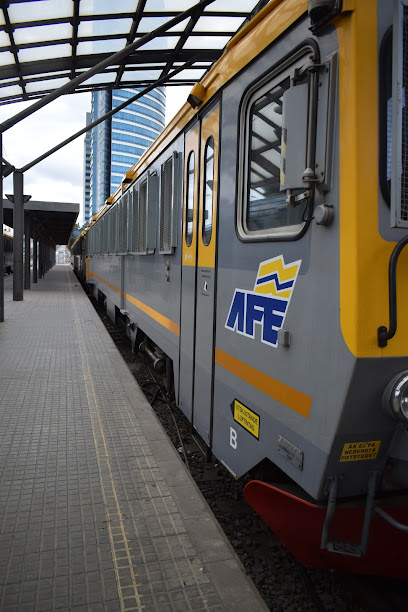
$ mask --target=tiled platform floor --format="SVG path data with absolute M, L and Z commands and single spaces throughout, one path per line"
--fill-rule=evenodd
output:
M 209 610 L 260 611 L 266 609 L 170 443 L 69 266 L 56 266 L 30 291 L 26 291 L 22 302 L 12 302 L 12 278 L 6 279 L 6 315 L 0 331 L 0 610 L 47 610 L 146 610 L 170 611 Z

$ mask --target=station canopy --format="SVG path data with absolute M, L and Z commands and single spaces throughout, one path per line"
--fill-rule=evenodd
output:
M 260 8 L 267 4 L 267 0 L 200 0 L 41 0 L 0 0 L 0 104 L 36 99 L 66 84 L 114 53 L 139 40 L 141 44 L 120 61 L 76 86 L 75 92 L 112 88 L 132 88 L 149 86 L 189 61 L 189 65 L 169 80 L 168 85 L 188 85 L 199 81 L 212 64 L 220 57 L 227 42 Z M 191 8 L 191 14 L 166 31 L 165 23 Z M 162 30 L 150 40 L 142 39 L 163 25 Z

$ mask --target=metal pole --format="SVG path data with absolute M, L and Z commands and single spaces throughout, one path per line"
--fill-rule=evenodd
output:
M 38 281 L 38 259 L 37 240 L 38 240 L 36 223 L 34 221 L 32 230 L 33 236 L 33 283 L 37 283 Z
M 24 271 L 24 289 L 30 290 L 31 286 L 30 272 L 31 246 L 31 213 L 25 211 L 25 248 Z
M 0 266 L 1 270 L 0 277 L 0 322 L 4 322 L 4 250 L 3 227 L 3 182 L 2 161 L 0 161 L 1 174 L 0 179 L 0 225 L 1 229 L 0 242 Z M 0 130 L 0 160 L 2 160 L 2 133 Z
M 44 259 L 43 254 L 43 242 L 40 238 L 39 245 L 39 278 L 42 279 L 43 277 L 43 263 Z
M 13 174 L 14 198 L 13 223 L 14 232 L 13 245 L 13 301 L 23 301 L 23 242 L 24 220 L 24 208 L 23 185 L 23 174 L 16 170 Z

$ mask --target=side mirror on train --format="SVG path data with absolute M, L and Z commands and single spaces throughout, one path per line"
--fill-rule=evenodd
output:
M 304 174 L 307 167 L 308 136 L 309 130 L 309 83 L 304 83 L 288 89 L 283 93 L 283 109 L 282 126 L 280 191 L 287 191 L 305 189 L 305 179 Z

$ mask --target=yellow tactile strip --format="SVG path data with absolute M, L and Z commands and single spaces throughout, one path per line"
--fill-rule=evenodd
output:
M 116 492 L 108 451 L 98 408 L 98 404 L 88 359 L 86 354 L 85 339 L 80 328 L 80 319 L 71 285 L 68 280 L 71 291 L 72 310 L 75 314 L 76 329 L 80 351 L 85 388 L 90 414 L 93 435 L 101 481 L 101 488 L 105 509 L 107 525 L 117 583 L 119 598 L 122 610 L 134 610 L 141 611 L 143 607 L 138 589 L 140 585 L 132 564 L 131 553 L 120 506 Z

